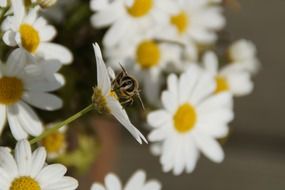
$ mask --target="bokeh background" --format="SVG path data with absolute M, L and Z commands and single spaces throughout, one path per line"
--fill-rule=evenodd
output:
M 245 38 L 251 40 L 256 44 L 258 51 L 258 56 L 263 67 L 255 78 L 255 89 L 251 95 L 235 100 L 235 120 L 231 123 L 232 133 L 224 146 L 226 157 L 223 163 L 219 164 L 215 164 L 204 158 L 200 159 L 196 169 L 192 174 L 175 177 L 171 173 L 167 174 L 161 172 L 161 167 L 158 158 L 151 155 L 147 145 L 140 146 L 132 141 L 134 140 L 129 137 L 127 133 L 122 133 L 121 140 L 117 150 L 117 156 L 115 159 L 115 165 L 112 170 L 120 176 L 125 182 L 137 168 L 144 168 L 147 172 L 148 178 L 155 178 L 162 182 L 164 190 L 172 190 L 174 189 L 185 190 L 193 189 L 198 190 L 221 190 L 225 189 L 236 190 L 251 190 L 253 189 L 264 190 L 272 189 L 277 190 L 281 190 L 285 188 L 285 118 L 285 105 L 284 101 L 285 93 L 285 36 L 285 27 L 284 23 L 285 15 L 285 1 L 281 0 L 239 0 L 241 8 L 238 10 L 226 9 L 225 13 L 227 21 L 226 30 L 230 32 L 230 38 L 235 39 Z

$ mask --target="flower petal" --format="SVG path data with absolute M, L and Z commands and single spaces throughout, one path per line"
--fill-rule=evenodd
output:
M 32 165 L 31 171 L 30 173 L 31 177 L 35 178 L 39 173 L 43 167 L 45 163 L 47 154 L 45 148 L 41 147 L 37 149 L 33 152 L 32 159 L 32 163 L 31 167 Z
M 125 187 L 125 190 L 141 189 L 143 186 L 145 182 L 146 178 L 146 174 L 143 170 L 139 170 L 137 171 L 136 171 L 128 181 Z
M 8 121 L 12 134 L 16 140 L 20 140 L 25 139 L 29 136 L 28 135 L 24 129 L 19 118 L 19 114 L 20 114 L 17 106 L 13 105 L 14 106 L 9 106 L 7 110 L 8 111 L 7 116 Z
M 126 112 L 121 105 L 117 100 L 110 96 L 108 96 L 107 99 L 107 105 L 110 110 L 112 114 L 132 135 L 141 145 L 143 139 L 147 144 L 147 141 L 143 135 L 140 132 L 130 121 Z
M 25 176 L 30 174 L 31 164 L 32 154 L 30 145 L 28 141 L 26 140 L 22 140 L 17 142 L 15 149 L 15 158 L 18 168 L 19 175 Z
M 111 89 L 111 82 L 109 76 L 108 71 L 102 57 L 102 54 L 99 46 L 96 42 L 94 45 L 93 43 L 94 52 L 95 52 L 97 72 L 97 85 L 102 91 L 103 95 L 107 95 Z
M 63 104 L 62 100 L 56 96 L 48 93 L 42 92 L 27 92 L 23 94 L 23 99 L 30 104 L 40 109 L 51 111 L 57 110 L 61 108 Z
M 122 188 L 121 182 L 120 181 L 116 175 L 112 174 L 108 174 L 105 178 L 105 185 L 108 190 L 121 190 Z
M 38 48 L 37 53 L 37 54 L 45 59 L 55 59 L 59 60 L 62 64 L 70 64 L 73 60 L 73 56 L 69 49 L 61 45 L 55 44 L 56 43 L 42 42 Z
M 50 187 L 50 185 L 60 181 L 63 177 L 67 171 L 66 167 L 60 164 L 52 164 L 44 167 L 36 177 L 35 179 L 38 180 L 41 185 L 41 188 L 45 189 L 49 187 Z

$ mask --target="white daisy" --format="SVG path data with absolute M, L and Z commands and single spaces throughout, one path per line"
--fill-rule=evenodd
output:
M 131 123 L 125 110 L 119 102 L 115 93 L 112 89 L 111 86 L 111 81 L 106 67 L 103 60 L 100 48 L 97 43 L 93 45 L 94 47 L 95 54 L 96 58 L 97 72 L 97 85 L 94 89 L 93 100 L 94 105 L 95 103 L 95 109 L 96 109 L 100 112 L 108 112 L 112 114 L 132 135 L 139 143 L 143 143 L 142 142 L 143 139 L 147 144 L 147 140 L 145 138 L 133 124 Z
M 63 154 L 66 150 L 67 146 L 66 135 L 67 126 L 64 126 L 58 130 L 46 136 L 42 139 L 40 143 L 46 150 L 48 159 L 54 159 L 58 157 Z M 48 124 L 46 127 L 47 129 L 52 127 L 55 125 L 53 124 Z
M 177 10 L 175 4 L 169 0 L 118 0 L 114 1 L 104 0 L 92 0 L 90 5 L 92 10 L 97 12 L 92 16 L 91 21 L 95 27 L 99 27 L 112 26 L 107 32 L 104 37 L 103 42 L 105 46 L 113 46 L 123 41 L 128 38 L 131 38 L 146 31 L 157 27 L 157 23 L 162 23 L 167 22 L 169 13 L 175 13 Z
M 66 167 L 60 164 L 54 164 L 48 165 L 45 163 L 46 159 L 46 153 L 45 148 L 41 147 L 32 152 L 30 145 L 27 140 L 22 140 L 17 143 L 14 153 L 15 156 L 13 157 L 8 148 L 0 147 L 0 174 L 1 178 L 0 187 L 1 190 L 18 190 L 22 189 L 29 190 L 53 190 L 58 189 L 73 190 L 77 188 L 78 184 L 77 180 L 71 177 L 64 176 L 67 171 Z
M 233 119 L 232 100 L 231 94 L 226 92 L 217 94 L 213 94 L 216 87 L 214 78 L 196 65 L 193 64 L 186 72 L 181 75 L 179 79 L 173 74 L 168 77 L 167 88 L 162 94 L 162 103 L 164 108 L 150 113 L 147 118 L 148 122 L 153 129 L 147 138 L 156 146 L 153 150 L 156 154 L 160 154 L 160 163 L 162 164 L 164 173 L 172 170 L 175 175 L 181 174 L 184 170 L 188 173 L 193 171 L 199 156 L 199 150 L 212 161 L 217 162 L 221 162 L 224 158 L 224 154 L 222 148 L 216 139 L 228 135 L 228 123 Z
M 18 140 L 23 139 L 28 137 L 28 134 L 34 136 L 40 135 L 43 129 L 42 124 L 36 114 L 27 103 L 31 104 L 31 105 L 41 109 L 50 111 L 58 109 L 62 107 L 62 100 L 56 96 L 47 92 L 54 91 L 63 85 L 58 83 L 58 81 L 48 81 L 40 76 L 36 64 L 27 65 L 26 60 L 19 57 L 16 49 L 9 56 L 6 64 L 0 64 L 0 131 L 2 131 L 7 119 L 13 136 Z
M 216 88 L 215 92 L 218 93 L 225 91 L 229 91 L 231 93 L 235 96 L 242 96 L 247 95 L 252 92 L 253 88 L 253 83 L 251 80 L 251 76 L 249 72 L 245 70 L 240 67 L 236 67 L 236 65 L 234 64 L 228 64 L 223 67 L 219 70 L 218 60 L 217 56 L 212 52 L 208 52 L 204 55 L 203 60 L 204 68 L 212 75 L 215 77 L 216 81 Z
M 251 41 L 243 39 L 240 39 L 232 44 L 229 48 L 228 53 L 229 58 L 231 63 L 235 65 L 235 67 L 239 67 L 244 70 L 254 74 L 257 72 L 260 66 L 260 64 L 257 57 L 257 51 L 255 46 Z
M 164 30 L 169 32 L 174 30 L 174 35 L 176 39 L 187 44 L 189 43 L 188 41 L 192 42 L 193 41 L 200 44 L 206 44 L 213 43 L 217 38 L 217 31 L 222 29 L 225 24 L 225 19 L 222 13 L 222 9 L 220 5 L 214 4 L 209 4 L 208 0 L 180 0 L 178 4 L 180 9 L 178 13 L 174 14 L 170 17 L 168 27 Z
M 60 45 L 49 42 L 54 38 L 56 34 L 56 29 L 52 26 L 47 24 L 47 21 L 42 17 L 38 17 L 37 13 L 38 11 L 38 7 L 33 8 L 26 12 L 25 7 L 22 0 L 11 0 L 12 8 L 14 15 L 7 17 L 2 26 L 2 28 L 4 31 L 3 40 L 7 45 L 12 46 L 18 46 L 24 49 L 30 53 L 30 54 L 45 58 L 46 59 L 55 59 L 59 60 L 63 64 L 67 64 L 72 62 L 73 58 L 71 52 L 66 48 Z
M 146 181 L 146 173 L 142 170 L 138 170 L 138 171 L 134 173 L 128 181 L 125 187 L 122 187 L 121 181 L 120 180 L 116 175 L 111 173 L 106 176 L 105 179 L 105 187 L 99 183 L 94 183 L 91 188 L 91 190 L 137 190 L 160 190 L 161 188 L 161 183 L 156 180 L 152 180 Z
M 162 71 L 168 71 L 173 72 L 179 70 L 182 66 L 175 63 L 179 63 L 181 52 L 182 48 L 178 45 L 165 43 L 161 43 L 155 40 L 155 36 L 150 34 L 139 36 L 132 41 L 128 42 L 123 45 L 112 48 L 107 48 L 105 51 L 109 62 L 116 70 L 120 70 L 120 64 L 127 68 L 130 73 L 134 75 L 138 80 L 142 82 L 143 88 L 143 93 L 149 101 L 147 102 L 154 104 L 158 102 L 160 90 L 160 87 L 162 83 Z

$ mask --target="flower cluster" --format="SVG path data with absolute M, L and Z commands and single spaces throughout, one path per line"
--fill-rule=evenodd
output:
M 160 156 L 160 162 L 164 172 L 172 171 L 177 176 L 184 172 L 189 173 L 193 171 L 201 153 L 213 161 L 219 163 L 223 161 L 224 155 L 219 139 L 226 137 L 230 131 L 229 123 L 234 119 L 233 104 L 233 97 L 239 97 L 250 94 L 253 89 L 252 77 L 259 70 L 259 62 L 256 56 L 256 49 L 253 43 L 247 40 L 243 39 L 224 44 L 222 49 L 218 47 L 217 41 L 219 36 L 218 32 L 224 29 L 226 21 L 223 15 L 223 8 L 222 1 L 196 0 L 119 0 L 115 1 L 101 0 L 91 0 L 90 7 L 95 12 L 91 19 L 92 25 L 96 28 L 108 27 L 102 41 L 108 63 L 119 71 L 122 65 L 128 70 L 143 84 L 142 91 L 147 103 L 158 110 L 147 113 L 147 122 L 151 131 L 147 138 L 151 143 L 151 152 L 155 155 Z
M 61 164 L 47 164 L 45 160 L 54 161 L 68 151 L 68 143 L 66 134 L 69 124 L 90 111 L 95 111 L 98 115 L 105 114 L 111 115 L 141 144 L 150 142 L 150 150 L 154 155 L 159 156 L 163 171 L 179 175 L 184 172 L 191 173 L 195 168 L 201 153 L 215 163 L 221 163 L 225 156 L 219 140 L 229 135 L 230 123 L 234 118 L 234 98 L 250 94 L 254 87 L 252 78 L 257 72 L 259 68 L 255 45 L 250 41 L 243 39 L 224 44 L 222 49 L 218 47 L 219 31 L 224 30 L 225 22 L 222 0 L 90 0 L 90 8 L 94 13 L 90 18 L 93 28 L 108 28 L 101 39 L 108 64 L 105 64 L 99 44 L 93 43 L 96 63 L 96 80 L 90 95 L 90 104 L 65 120 L 59 122 L 59 118 L 55 118 L 52 124 L 45 124 L 38 115 L 36 110 L 53 111 L 63 108 L 63 100 L 55 93 L 65 85 L 66 81 L 60 70 L 63 66 L 69 66 L 73 61 L 73 55 L 68 48 L 53 41 L 58 30 L 44 18 L 43 10 L 55 5 L 57 0 L 0 0 L 0 19 L 2 39 L 0 45 L 0 134 L 5 146 L 0 146 L 0 190 L 52 190 L 59 189 L 72 190 L 78 188 L 78 180 L 65 176 L 67 168 Z M 91 190 L 161 190 L 161 183 L 155 180 L 146 181 L 146 173 L 139 169 L 123 187 L 118 177 L 112 173 L 105 176 L 105 186 L 97 182 L 92 185 Z M 136 100 L 140 101 L 144 116 L 149 132 L 147 139 L 132 122 L 124 108 Z M 91 152 L 85 147 L 78 152 Z M 142 82 L 142 90 L 138 84 Z

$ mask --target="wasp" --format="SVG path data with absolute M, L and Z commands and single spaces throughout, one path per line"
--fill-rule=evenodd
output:
M 144 111 L 145 108 L 142 100 L 140 95 L 139 84 L 137 80 L 133 77 L 128 74 L 124 67 L 120 64 L 122 70 L 116 77 L 113 71 L 109 69 L 109 73 L 112 79 L 112 88 L 115 93 L 116 91 L 116 94 L 122 104 L 126 104 L 128 105 L 133 103 L 134 102 L 134 98 L 137 97 L 139 100 Z

